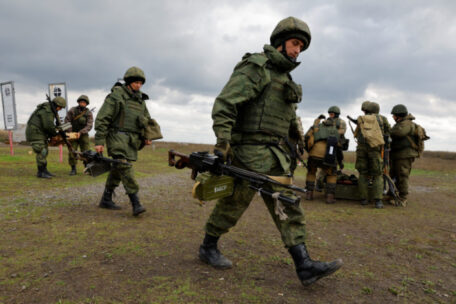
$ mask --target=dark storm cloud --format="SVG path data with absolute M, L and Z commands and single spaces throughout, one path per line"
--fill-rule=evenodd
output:
M 151 97 L 152 102 L 159 101 L 162 106 L 170 105 L 192 107 L 198 98 L 208 104 L 216 96 L 228 79 L 234 66 L 246 52 L 260 52 L 277 22 L 282 18 L 293 15 L 307 21 L 312 33 L 312 41 L 309 49 L 300 56 L 301 66 L 292 72 L 294 79 L 303 85 L 303 101 L 299 107 L 299 113 L 309 119 L 326 110 L 330 105 L 339 104 L 344 114 L 355 110 L 362 99 L 371 96 L 382 102 L 382 111 L 388 112 L 394 103 L 407 103 L 416 114 L 450 119 L 451 112 L 445 110 L 456 106 L 455 79 L 453 70 L 456 65 L 456 20 L 456 2 L 411 0 L 397 1 L 208 1 L 145 1 L 123 2 L 82 0 L 78 1 L 0 1 L 0 40 L 2 53 L 0 57 L 0 81 L 14 80 L 18 92 L 25 90 L 28 95 L 47 88 L 47 83 L 66 81 L 70 90 L 79 93 L 94 90 L 102 97 L 129 66 L 136 65 L 144 69 L 147 79 L 144 89 Z M 30 113 L 36 103 L 21 104 L 20 112 Z M 204 114 L 210 119 L 210 111 Z

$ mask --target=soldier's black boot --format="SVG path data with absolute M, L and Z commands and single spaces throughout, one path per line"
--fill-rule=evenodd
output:
M 325 199 L 327 204 L 332 204 L 336 203 L 335 195 L 336 185 L 337 184 L 327 183 L 326 184 L 326 192 Z
M 71 170 L 69 174 L 69 175 L 73 176 L 71 175 L 76 175 L 77 174 L 76 170 L 76 166 L 74 165 L 72 165 L 71 168 Z
M 51 175 L 47 174 L 45 170 L 44 171 L 44 166 L 40 165 L 42 166 L 38 166 L 38 170 L 37 175 L 38 178 L 44 178 L 51 179 L 52 177 Z
M 223 255 L 217 248 L 217 244 L 219 237 L 212 236 L 206 233 L 203 243 L 199 249 L 199 259 L 205 263 L 209 264 L 215 268 L 222 269 L 227 269 L 232 267 L 232 262 L 225 257 Z
M 133 211 L 133 216 L 137 216 L 142 213 L 146 211 L 146 209 L 141 205 L 138 197 L 136 193 L 134 194 L 128 194 L 129 197 L 132 205 Z
M 381 199 L 377 199 L 379 200 L 375 200 L 375 208 L 380 209 L 382 209 L 384 207 Z
M 101 200 L 99 204 L 99 207 L 102 208 L 114 210 L 118 210 L 122 208 L 121 207 L 115 204 L 112 200 L 113 190 L 108 190 L 110 189 L 105 188 Z
M 296 266 L 296 270 L 298 277 L 303 285 L 307 286 L 313 283 L 319 279 L 323 277 L 327 276 L 333 273 L 339 269 L 343 264 L 342 259 L 337 259 L 331 262 L 327 262 L 313 261 L 309 256 L 306 247 L 304 243 L 294 246 L 288 249 L 293 259 Z
M 44 166 L 44 172 L 48 175 L 52 177 L 53 177 L 57 176 L 48 171 L 47 166 L 47 162 Z

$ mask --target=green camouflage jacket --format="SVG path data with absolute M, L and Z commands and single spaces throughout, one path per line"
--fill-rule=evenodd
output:
M 283 55 L 270 45 L 264 45 L 264 53 L 258 54 L 246 54 L 241 62 L 237 64 L 228 82 L 216 99 L 212 110 L 213 128 L 218 142 L 229 142 L 232 146 L 236 161 L 240 161 L 247 169 L 262 173 L 273 175 L 285 175 L 290 173 L 292 161 L 290 157 L 290 151 L 283 139 L 279 139 L 276 135 L 259 132 L 249 133 L 233 129 L 242 115 L 241 109 L 245 104 L 254 102 L 259 98 L 265 98 L 269 96 L 261 96 L 271 81 L 271 73 L 268 69 L 274 70 L 275 75 L 292 80 L 288 73 L 300 63 L 293 63 L 287 59 Z M 296 102 L 290 106 L 291 114 L 287 116 L 289 139 L 296 143 L 299 138 L 298 120 L 296 116 Z M 265 143 L 279 140 L 280 144 L 274 145 Z M 247 141 L 254 141 L 254 144 L 243 144 Z M 274 113 L 280 118 L 283 113 Z
M 415 125 L 413 121 L 416 118 L 410 114 L 400 121 L 394 125 L 391 131 L 391 136 L 392 140 L 391 147 L 391 159 L 397 159 L 415 157 L 419 157 L 418 151 L 412 147 L 408 138 L 406 137 L 409 136 L 412 140 L 415 129 Z
M 116 158 L 133 161 L 137 160 L 137 152 L 143 140 L 142 134 L 148 120 L 151 118 L 147 109 L 145 101 L 149 97 L 141 92 L 134 92 L 124 85 L 115 85 L 112 89 L 110 94 L 106 98 L 95 120 L 95 145 L 104 145 L 106 141 L 109 156 Z
M 26 138 L 28 142 L 37 141 L 47 140 L 47 139 L 57 135 L 55 123 L 55 117 L 53 113 L 49 102 L 45 102 L 37 106 L 36 110 L 32 114 L 29 119 L 27 123 L 26 132 Z

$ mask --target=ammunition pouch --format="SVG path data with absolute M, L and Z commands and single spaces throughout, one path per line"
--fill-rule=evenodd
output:
M 331 136 L 330 135 L 327 139 L 326 144 L 326 151 L 323 163 L 324 165 L 332 167 L 336 167 L 337 165 L 337 157 L 338 141 L 337 137 Z
M 297 103 L 301 102 L 302 98 L 302 89 L 301 85 L 298 84 L 291 80 L 290 80 L 284 83 L 284 96 L 285 100 L 289 103 Z
M 200 201 L 209 201 L 222 198 L 227 197 L 233 194 L 234 188 L 234 180 L 232 177 L 224 175 L 214 175 L 208 172 L 205 172 L 200 174 L 196 177 L 192 192 L 192 196 Z

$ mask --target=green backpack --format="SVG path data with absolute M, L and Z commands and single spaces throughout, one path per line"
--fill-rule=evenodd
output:
M 421 156 L 424 150 L 424 141 L 431 139 L 429 138 L 431 137 L 427 136 L 426 131 L 423 127 L 415 123 L 414 124 L 414 130 L 412 133 L 412 135 L 408 135 L 407 138 L 411 145 L 413 149 L 417 150 L 419 154 L 418 158 L 419 157 Z

